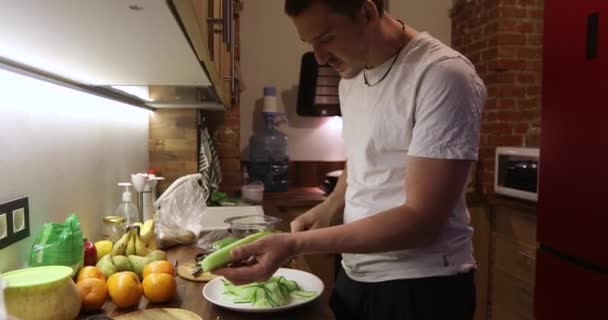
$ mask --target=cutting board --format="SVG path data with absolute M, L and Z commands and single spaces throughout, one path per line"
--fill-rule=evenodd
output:
M 209 281 L 216 277 L 216 276 L 208 272 L 201 273 L 196 276 L 191 275 L 194 267 L 195 267 L 195 262 L 194 261 L 190 262 L 181 263 L 178 265 L 177 272 L 178 276 L 187 280 L 194 281 L 208 282 Z
M 203 320 L 200 316 L 190 311 L 182 309 L 170 308 L 156 308 L 150 309 L 141 310 L 114 317 L 115 320 Z

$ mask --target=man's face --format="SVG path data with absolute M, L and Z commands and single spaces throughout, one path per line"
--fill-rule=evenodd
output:
M 316 2 L 310 7 L 297 16 L 292 18 L 302 40 L 307 43 L 311 44 L 317 61 L 321 65 L 327 64 L 340 74 L 342 78 L 348 79 L 353 78 L 358 75 L 365 66 L 365 62 L 367 53 L 366 48 L 367 38 L 366 25 L 362 17 L 361 12 L 357 14 L 354 19 L 345 15 L 333 13 L 327 5 L 321 2 Z

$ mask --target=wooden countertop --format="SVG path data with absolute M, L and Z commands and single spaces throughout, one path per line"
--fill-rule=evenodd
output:
M 203 282 L 194 282 L 177 277 L 177 293 L 173 300 L 164 304 L 148 304 L 146 299 L 142 299 L 138 308 L 127 309 L 123 310 L 119 309 L 109 300 L 102 309 L 103 314 L 116 316 L 141 309 L 162 307 L 175 308 L 181 308 L 192 311 L 198 314 L 205 320 L 218 320 L 273 319 L 315 320 L 336 319 L 325 300 L 319 298 L 312 302 L 296 308 L 276 313 L 263 313 L 259 314 L 238 312 L 229 310 L 213 305 L 202 296 Z M 308 188 L 291 188 L 288 192 L 265 193 L 263 205 L 265 214 L 281 217 L 280 207 L 311 207 L 325 200 L 326 196 L 323 191 L 316 187 Z M 177 260 L 184 262 L 192 259 L 195 254 L 201 251 L 198 247 L 182 247 L 171 248 L 167 252 L 169 261 Z M 310 268 L 303 257 L 298 257 L 293 264 L 294 268 L 310 272 Z M 289 221 L 284 220 L 279 228 L 285 231 L 289 231 Z M 467 200 L 479 201 L 479 197 L 467 193 Z M 92 315 L 87 313 L 76 318 L 83 320 Z
M 326 199 L 327 195 L 322 190 L 317 187 L 301 187 L 299 188 L 289 188 L 287 192 L 268 192 L 264 193 L 264 204 L 271 206 L 284 207 L 304 207 L 308 206 L 312 207 Z
M 103 307 L 102 314 L 116 316 L 141 309 L 165 307 L 170 308 L 180 308 L 189 310 L 201 316 L 203 320 L 219 320 L 275 319 L 312 320 L 331 320 L 336 319 L 327 303 L 321 298 L 298 307 L 280 312 L 272 313 L 248 313 L 231 311 L 214 305 L 205 299 L 201 293 L 206 282 L 194 282 L 177 277 L 177 292 L 172 301 L 162 304 L 148 304 L 146 299 L 142 298 L 138 307 L 124 310 L 118 309 L 109 299 Z M 172 262 L 176 260 L 183 262 L 191 260 L 201 249 L 191 246 L 181 246 L 167 250 L 168 260 Z M 303 257 L 297 257 L 290 266 L 297 269 L 310 272 L 310 268 Z M 264 210 L 266 215 L 280 215 L 278 209 L 269 201 L 264 201 Z M 76 319 L 84 320 L 91 316 L 90 314 L 80 316 Z M 288 222 L 279 227 L 283 230 L 288 230 Z

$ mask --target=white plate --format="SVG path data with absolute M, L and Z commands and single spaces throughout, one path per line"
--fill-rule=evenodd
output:
M 292 299 L 289 304 L 278 307 L 254 307 L 250 304 L 239 303 L 239 304 L 233 303 L 231 297 L 223 294 L 224 288 L 222 281 L 225 277 L 216 277 L 205 285 L 203 289 L 203 296 L 209 301 L 214 304 L 231 310 L 247 312 L 276 312 L 296 307 L 314 300 L 321 295 L 324 289 L 323 282 L 316 276 L 310 273 L 295 269 L 281 268 L 273 275 L 278 276 L 283 276 L 289 280 L 295 280 L 300 286 L 302 290 L 318 292 L 316 296 L 311 298 L 296 299 Z

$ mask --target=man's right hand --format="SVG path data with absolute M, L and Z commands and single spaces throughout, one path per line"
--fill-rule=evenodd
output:
M 331 225 L 332 219 L 335 215 L 342 214 L 343 207 L 339 206 L 337 207 L 327 200 L 326 201 L 318 205 L 299 216 L 290 223 L 291 232 L 297 232 L 317 229 L 329 227 Z
M 325 228 L 330 226 L 334 217 L 341 217 L 343 214 L 345 202 L 346 183 L 347 171 L 345 167 L 337 182 L 335 189 L 326 200 L 299 216 L 290 223 L 291 232 L 297 232 Z
M 325 227 L 329 226 L 329 223 L 325 224 L 323 220 L 321 222 L 315 211 L 315 208 L 309 210 L 299 216 L 290 223 L 291 232 L 295 232 L 311 230 Z

